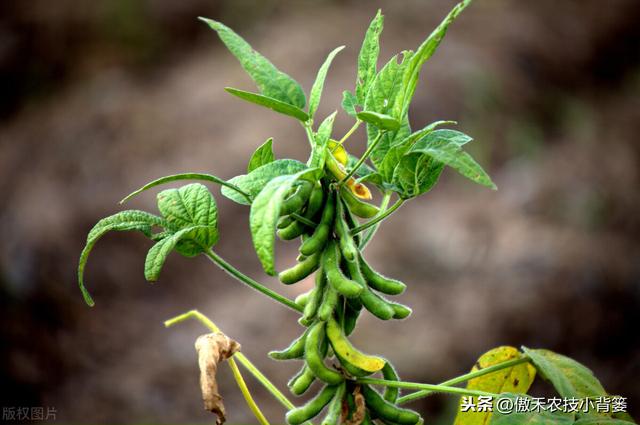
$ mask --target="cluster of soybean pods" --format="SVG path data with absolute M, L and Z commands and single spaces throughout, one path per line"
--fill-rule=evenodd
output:
M 356 379 L 379 372 L 386 380 L 398 380 L 398 376 L 389 361 L 383 358 L 365 354 L 355 348 L 347 338 L 353 331 L 363 307 L 379 319 L 385 320 L 406 318 L 412 311 L 408 307 L 385 299 L 381 294 L 398 295 L 407 287 L 404 283 L 385 277 L 373 270 L 363 257 L 361 251 L 362 235 L 350 232 L 359 224 L 355 217 L 372 218 L 379 212 L 378 208 L 359 199 L 351 191 L 357 192 L 352 183 L 341 186 L 327 177 L 317 182 L 301 181 L 283 203 L 277 233 L 282 240 L 291 240 L 301 237 L 302 242 L 297 264 L 279 274 L 279 279 L 285 284 L 295 284 L 315 272 L 315 288 L 295 299 L 304 309 L 300 322 L 307 330 L 283 350 L 269 352 L 270 357 L 279 360 L 301 359 L 305 362 L 300 371 L 287 384 L 294 395 L 303 395 L 316 379 L 324 384 L 317 395 L 304 405 L 288 412 L 286 418 L 289 425 L 299 425 L 315 417 L 328 405 L 322 425 L 334 425 L 340 423 L 370 424 L 375 418 L 386 424 L 415 425 L 422 420 L 416 412 L 395 405 L 400 390 L 388 386 L 382 394 L 365 384 L 358 383 Z M 309 222 L 317 223 L 315 229 Z

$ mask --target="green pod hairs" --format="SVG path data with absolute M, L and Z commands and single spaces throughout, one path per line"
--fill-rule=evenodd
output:
M 315 279 L 315 286 L 313 292 L 304 308 L 303 313 L 302 320 L 309 325 L 316 315 L 319 307 L 324 297 L 325 288 L 326 284 L 326 278 L 322 268 L 316 272 Z
M 360 200 L 349 190 L 343 186 L 342 186 L 340 190 L 340 195 L 347 205 L 350 211 L 357 216 L 363 218 L 367 219 L 376 216 L 379 212 L 379 208 L 371 204 L 364 202 Z
M 319 251 L 323 248 L 330 236 L 335 214 L 335 193 L 329 193 L 326 200 L 320 221 L 313 234 L 308 239 L 304 241 L 300 248 L 300 252 L 304 255 L 311 255 Z
M 344 208 L 342 202 L 337 201 L 336 204 L 336 213 L 334 221 L 334 229 L 338 237 L 340 249 L 343 255 L 347 261 L 355 261 L 359 252 L 357 246 L 356 246 L 345 219 Z
M 320 425 L 338 425 L 342 414 L 342 404 L 345 397 L 346 387 L 346 383 L 343 382 L 342 384 L 339 384 L 329 405 L 327 409 L 327 413 Z
M 288 285 L 296 283 L 305 278 L 315 271 L 319 267 L 320 259 L 320 254 L 317 253 L 308 257 L 303 261 L 290 268 L 279 273 L 278 277 L 281 282 Z
M 387 295 L 398 295 L 404 292 L 406 285 L 398 280 L 388 278 L 373 270 L 360 254 L 360 265 L 362 273 L 370 287 Z
M 398 381 L 399 377 L 396 371 L 391 363 L 387 360 L 381 372 L 385 380 Z M 400 389 L 396 387 L 387 386 L 384 391 L 383 398 L 387 401 L 391 403 L 395 403 L 398 398 L 400 391 Z
M 298 359 L 303 357 L 304 353 L 305 343 L 308 332 L 307 329 L 302 335 L 297 338 L 286 348 L 282 350 L 278 351 L 272 351 L 268 353 L 269 357 L 275 360 L 285 360 Z
M 305 363 L 300 371 L 290 379 L 287 385 L 293 395 L 299 396 L 305 393 L 315 380 L 315 375 L 311 371 Z
M 325 326 L 325 322 L 315 322 L 309 329 L 309 333 L 306 340 L 305 347 L 305 353 L 306 363 L 316 377 L 328 384 L 335 385 L 344 381 L 344 376 L 338 372 L 327 367 L 324 363 L 324 354 L 321 350 L 321 344 L 326 343 Z
M 353 298 L 358 296 L 363 292 L 364 286 L 355 281 L 346 277 L 342 272 L 339 265 L 340 261 L 339 253 L 335 241 L 331 241 L 324 251 L 322 260 L 327 279 L 331 286 L 337 290 L 342 295 L 348 298 Z
M 366 385 L 362 385 L 361 389 L 366 403 L 367 407 L 374 416 L 386 421 L 401 425 L 416 425 L 421 419 L 420 415 L 413 411 L 408 409 L 401 408 L 385 400 L 378 392 Z
M 395 314 L 395 311 L 390 303 L 375 293 L 369 288 L 365 287 L 360 295 L 360 299 L 364 307 L 375 316 L 382 320 L 389 320 L 393 318 Z
M 318 309 L 317 316 L 318 319 L 324 322 L 328 320 L 332 317 L 333 313 L 337 306 L 340 298 L 339 293 L 330 285 L 326 287 L 324 296 L 323 300 Z
M 308 291 L 297 296 L 294 301 L 295 303 L 296 304 L 304 308 L 308 302 L 313 293 L 313 289 L 309 291 Z
M 333 398 L 339 386 L 340 385 L 326 385 L 315 397 L 302 406 L 291 410 L 286 415 L 286 420 L 289 425 L 299 425 L 306 421 L 311 419 L 318 415 L 322 410 Z
M 282 204 L 280 210 L 280 215 L 285 216 L 290 214 L 301 210 L 307 202 L 311 194 L 314 184 L 310 182 L 306 181 L 301 181 L 293 195 L 287 198 Z

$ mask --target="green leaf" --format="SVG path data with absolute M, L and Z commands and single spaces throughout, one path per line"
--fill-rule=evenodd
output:
M 274 252 L 276 225 L 280 215 L 280 211 L 283 201 L 296 181 L 299 179 L 312 176 L 316 171 L 315 169 L 309 169 L 290 175 L 285 175 L 279 176 L 269 181 L 260 192 L 251 205 L 250 218 L 250 226 L 254 247 L 257 254 L 266 273 L 270 275 L 275 275 Z
M 433 54 L 446 34 L 449 26 L 458 16 L 471 2 L 471 0 L 464 0 L 456 5 L 440 24 L 418 48 L 408 61 L 408 63 L 404 70 L 403 81 L 402 83 L 403 91 L 401 95 L 401 115 L 405 115 L 407 112 L 418 82 L 420 72 L 423 65 Z
M 573 425 L 633 425 L 636 423 L 625 420 L 613 418 L 598 416 L 585 416 L 577 420 Z
M 169 254 L 175 249 L 180 252 L 179 245 L 184 242 L 193 246 L 194 242 L 200 237 L 202 231 L 209 232 L 209 226 L 192 226 L 180 230 L 162 239 L 153 246 L 148 252 L 146 257 L 144 269 L 145 279 L 150 282 L 157 281 L 162 268 Z M 203 252 L 202 246 L 197 253 Z
M 400 162 L 393 172 L 392 184 L 398 192 L 401 198 L 408 199 L 418 196 L 427 192 L 437 183 L 438 179 L 444 168 L 444 164 L 427 155 L 419 154 L 406 154 L 401 157 Z
M 237 187 L 243 192 L 248 194 L 250 199 L 254 199 L 266 184 L 272 179 L 279 176 L 293 174 L 301 171 L 307 169 L 306 165 L 299 161 L 291 159 L 279 159 L 257 168 L 250 173 L 237 176 L 229 180 L 230 183 Z M 247 199 L 236 191 L 223 187 L 221 191 L 222 195 L 240 204 L 247 205 L 252 204 Z
M 327 145 L 331 135 L 334 121 L 337 111 L 335 111 L 324 120 L 320 125 L 317 132 L 314 137 L 314 144 L 311 156 L 308 162 L 308 167 L 318 169 L 320 173 L 324 172 L 324 166 L 326 159 L 327 149 Z M 321 178 L 321 174 L 317 176 L 317 179 Z
M 275 156 L 273 152 L 272 145 L 273 140 L 274 139 L 270 138 L 260 146 L 253 154 L 250 160 L 248 165 L 247 172 L 249 173 L 259 167 L 272 162 L 275 161 Z
M 392 181 L 394 172 L 396 168 L 400 163 L 403 156 L 413 145 L 417 141 L 433 131 L 439 126 L 443 125 L 456 124 L 456 121 L 437 121 L 430 124 L 422 129 L 412 133 L 398 142 L 393 143 L 383 157 L 382 161 L 378 161 L 378 167 L 381 175 L 386 183 L 391 183 Z
M 377 172 L 374 169 L 365 163 L 362 163 L 355 173 L 355 176 L 362 178 L 366 177 Z M 360 158 L 355 157 L 354 155 L 348 154 L 347 158 L 347 162 L 346 169 L 352 169 L 356 165 Z
M 301 109 L 297 107 L 281 101 L 275 98 L 270 97 L 229 87 L 224 88 L 229 93 L 249 102 L 271 109 L 279 113 L 293 117 L 303 122 L 309 121 L 309 115 Z
M 523 363 L 518 365 L 507 368 L 472 379 L 467 384 L 467 389 L 478 390 L 493 393 L 511 393 L 526 394 L 534 380 L 536 371 L 535 368 L 528 363 Z M 524 357 L 517 348 L 506 346 L 502 346 L 493 349 L 483 354 L 478 360 L 471 370 L 472 372 L 502 363 L 508 361 Z M 463 411 L 461 399 L 454 425 L 485 425 L 489 423 L 492 414 L 491 412 Z M 470 397 L 474 404 L 479 400 L 475 397 Z
M 320 68 L 316 77 L 316 79 L 311 89 L 309 103 L 309 110 L 308 114 L 312 119 L 315 114 L 319 105 L 324 85 L 328 70 L 334 58 L 345 46 L 340 46 L 329 53 L 325 61 Z
M 234 56 L 239 60 L 241 65 L 254 81 L 264 96 L 274 99 L 301 109 L 305 107 L 306 101 L 305 95 L 299 84 L 289 76 L 279 70 L 267 59 L 256 51 L 241 37 L 232 30 L 223 24 L 213 20 L 200 17 L 199 19 L 208 24 L 211 28 L 217 32 L 220 38 Z
M 467 142 L 469 137 L 465 138 L 459 135 L 462 133 L 452 130 L 435 130 L 416 142 L 405 155 L 410 154 L 419 153 L 427 155 L 431 157 L 435 160 L 443 163 L 451 167 L 467 178 L 477 183 L 495 190 L 497 188 L 485 171 L 482 168 L 472 157 L 461 149 L 461 145 Z
M 343 91 L 343 98 L 341 106 L 346 113 L 351 116 L 355 118 L 357 113 L 356 108 L 358 104 L 356 97 L 352 93 L 348 91 Z
M 192 180 L 210 181 L 211 182 L 217 183 L 235 192 L 246 199 L 249 204 L 250 202 L 250 198 L 248 198 L 248 194 L 243 193 L 239 188 L 232 184 L 211 174 L 199 173 L 182 173 L 163 177 L 162 177 L 151 182 L 133 192 L 121 200 L 119 204 L 122 204 L 141 193 L 154 187 L 167 183 L 175 181 Z
M 152 226 L 163 226 L 167 223 L 161 218 L 143 211 L 133 210 L 123 211 L 102 219 L 92 228 L 87 237 L 86 244 L 80 256 L 78 268 L 78 282 L 85 301 L 88 305 L 93 306 L 94 302 L 84 285 L 84 270 L 90 253 L 97 242 L 103 235 L 110 231 L 126 231 L 135 230 L 140 231 L 150 238 Z
M 599 381 L 588 368 L 576 361 L 568 357 L 543 349 L 530 349 L 522 346 L 523 351 L 531 360 L 541 377 L 550 382 L 562 397 L 570 398 L 572 397 L 579 398 L 604 396 L 608 395 Z
M 365 98 L 371 83 L 376 75 L 377 69 L 377 62 L 380 50 L 379 43 L 379 38 L 383 28 L 384 17 L 379 9 L 376 15 L 371 22 L 366 32 L 358 59 L 358 65 L 356 87 L 356 97 L 359 104 L 364 104 Z
M 168 189 L 161 192 L 157 196 L 158 208 L 168 223 L 167 229 L 177 233 L 184 229 L 191 229 L 187 235 L 182 233 L 176 241 L 176 250 L 185 256 L 192 257 L 215 245 L 219 237 L 217 226 L 217 208 L 214 198 L 204 185 L 197 183 L 193 183 L 177 189 Z
M 575 413 L 565 413 L 561 411 L 552 412 L 541 407 L 539 412 L 535 410 L 530 412 L 528 411 L 522 412 L 516 411 L 515 406 L 518 406 L 518 399 L 531 397 L 520 394 L 515 394 L 505 393 L 500 395 L 499 399 L 494 401 L 495 406 L 490 425 L 570 425 L 574 424 L 575 418 Z M 512 399 L 511 403 L 514 408 L 512 413 L 501 413 L 498 407 L 501 399 Z M 502 409 L 507 410 L 503 407 Z

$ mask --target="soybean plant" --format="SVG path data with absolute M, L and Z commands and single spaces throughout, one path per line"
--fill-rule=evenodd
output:
M 79 284 L 87 304 L 94 304 L 83 283 L 83 273 L 89 253 L 98 239 L 108 231 L 138 230 L 155 242 L 147 254 L 144 270 L 146 280 L 156 281 L 168 255 L 175 250 L 187 258 L 202 254 L 243 283 L 300 313 L 301 334 L 286 348 L 268 353 L 275 360 L 298 360 L 302 366 L 287 386 L 296 397 L 307 392 L 318 382 L 316 394 L 308 403 L 296 408 L 263 377 L 258 378 L 290 409 L 285 418 L 290 425 L 299 425 L 319 415 L 327 405 L 322 425 L 358 424 L 416 425 L 423 420 L 417 412 L 399 406 L 405 403 L 438 392 L 471 398 L 525 395 L 537 373 L 553 384 L 561 396 L 586 400 L 608 395 L 590 371 L 575 361 L 549 351 L 500 347 L 483 355 L 471 372 L 438 385 L 402 382 L 390 360 L 361 352 L 348 340 L 364 310 L 381 320 L 402 320 L 410 316 L 411 308 L 386 298 L 403 293 L 408 285 L 378 273 L 362 254 L 381 222 L 410 200 L 429 192 L 447 166 L 476 183 L 496 190 L 491 178 L 463 148 L 473 138 L 452 128 L 454 121 L 437 121 L 415 131 L 411 126 L 408 113 L 423 65 L 432 57 L 450 25 L 471 1 L 461 1 L 414 51 L 403 51 L 378 68 L 379 40 L 383 27 L 383 15 L 378 11 L 367 29 L 358 58 L 354 91 L 343 91 L 342 111 L 355 120 L 352 128 L 342 138 L 334 138 L 333 126 L 337 111 L 318 121 L 316 116 L 328 70 L 342 46 L 330 52 L 318 72 L 308 99 L 300 85 L 250 46 L 244 39 L 222 23 L 201 18 L 216 34 L 256 84 L 258 93 L 228 87 L 224 90 L 235 97 L 291 117 L 300 124 L 311 151 L 307 162 L 275 158 L 270 138 L 258 148 L 249 160 L 246 173 L 227 179 L 204 173 L 187 173 L 163 177 L 144 186 L 123 200 L 162 184 L 183 180 L 195 180 L 222 185 L 221 195 L 250 208 L 249 226 L 255 250 L 265 272 L 290 286 L 314 274 L 314 288 L 292 301 L 243 274 L 212 250 L 218 239 L 216 199 L 201 182 L 161 191 L 157 196 L 160 215 L 134 210 L 123 211 L 99 221 L 89 233 L 78 269 Z M 460 411 L 455 424 L 556 423 L 588 423 L 591 413 L 561 413 L 544 410 L 520 415 L 515 423 L 508 414 Z M 274 251 L 275 238 L 299 241 L 298 262 L 289 268 L 276 274 Z M 358 158 L 347 151 L 347 140 L 363 125 L 368 143 L 364 154 Z M 622 424 L 632 420 L 619 412 L 601 416 L 593 423 Z M 381 192 L 381 205 L 371 204 L 372 189 Z M 418 390 L 400 397 L 400 388 Z M 466 389 L 455 385 L 469 381 Z

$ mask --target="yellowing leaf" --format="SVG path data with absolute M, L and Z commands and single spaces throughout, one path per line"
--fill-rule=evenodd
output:
M 493 393 L 514 393 L 525 394 L 528 390 L 533 382 L 537 370 L 529 363 L 523 363 L 494 372 L 470 380 L 467 385 L 468 389 L 478 390 Z M 493 349 L 483 354 L 478 360 L 471 371 L 473 372 L 511 360 L 522 358 L 523 356 L 518 349 L 508 346 L 502 346 Z M 491 412 L 481 412 L 469 410 L 464 412 L 459 408 L 454 425 L 485 425 L 489 424 L 491 417 Z M 473 403 L 477 404 L 477 398 L 473 397 Z
M 336 159 L 340 163 L 344 166 L 346 165 L 348 160 L 348 156 L 346 151 L 343 146 L 343 145 L 332 139 L 328 142 L 328 148 Z

